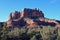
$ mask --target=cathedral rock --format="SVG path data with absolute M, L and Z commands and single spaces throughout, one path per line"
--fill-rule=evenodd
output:
M 37 8 L 33 9 L 25 8 L 20 12 L 16 11 L 13 13 L 11 12 L 9 16 L 9 18 L 7 22 L 7 27 L 24 27 L 22 26 L 28 25 L 28 28 L 36 27 L 38 25 L 39 26 L 44 25 L 44 26 L 48 25 L 53 26 L 60 26 L 60 21 L 49 19 L 48 19 L 44 17 L 44 13 L 40 10 Z M 12 16 L 12 14 L 13 14 L 13 15 Z

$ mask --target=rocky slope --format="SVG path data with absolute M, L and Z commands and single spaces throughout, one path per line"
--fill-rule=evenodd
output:
M 10 13 L 9 18 L 7 22 L 7 27 L 22 27 L 26 25 L 29 26 L 26 28 L 33 28 L 43 26 L 55 26 L 60 27 L 60 21 L 56 20 L 50 19 L 44 17 L 44 13 L 40 10 L 36 8 L 34 9 L 24 8 L 21 12 L 15 11 L 13 16 L 12 13 Z

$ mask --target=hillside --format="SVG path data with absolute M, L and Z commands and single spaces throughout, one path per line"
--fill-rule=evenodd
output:
M 20 12 L 16 11 L 13 13 L 11 12 L 8 18 L 9 18 L 8 21 L 4 22 L 0 22 L 0 40 L 60 40 L 60 21 L 58 20 L 50 19 L 45 17 L 44 13 L 40 10 L 36 8 L 34 9 L 25 8 Z
M 44 13 L 40 10 L 36 8 L 34 9 L 24 8 L 21 12 L 15 11 L 13 15 L 11 14 L 13 13 L 10 13 L 9 18 L 7 22 L 7 27 L 13 27 L 11 26 L 16 27 L 14 26 L 18 27 L 22 26 L 20 27 L 27 25 L 31 28 L 32 27 L 36 27 L 34 25 L 42 26 L 40 25 L 45 26 L 49 26 L 47 25 L 51 26 L 55 26 L 59 27 L 60 25 L 60 21 L 51 19 L 49 19 L 45 17 L 44 18 Z

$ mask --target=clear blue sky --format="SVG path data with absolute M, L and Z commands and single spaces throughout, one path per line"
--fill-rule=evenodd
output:
M 0 22 L 3 21 L 9 20 L 8 19 L 8 15 L 9 17 L 10 12 L 14 12 L 15 10 L 20 11 L 24 8 L 38 8 L 43 11 L 43 12 L 45 16 L 46 17 L 52 19 L 60 20 L 60 0 L 0 0 Z

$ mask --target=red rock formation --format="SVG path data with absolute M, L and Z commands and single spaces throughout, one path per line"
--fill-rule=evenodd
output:
M 10 13 L 9 18 L 9 20 L 12 20 L 12 13 Z
M 58 26 L 60 26 L 60 24 L 55 20 L 44 18 L 44 15 L 43 12 L 36 8 L 35 9 L 28 9 L 28 8 L 24 8 L 22 12 L 15 11 L 13 17 L 12 17 L 12 13 L 10 13 L 10 15 L 9 15 L 9 20 L 7 21 L 7 27 L 12 27 L 13 26 L 14 27 L 14 26 L 19 26 L 20 27 L 21 26 L 22 27 L 22 26 L 25 26 L 27 24 L 30 26 L 28 28 L 33 28 L 36 27 L 36 25 L 39 25 L 40 26 L 40 25 L 52 25 L 55 26 L 56 25 L 59 24 Z M 33 18 L 36 18 L 36 19 Z M 37 19 L 37 20 L 36 20 Z
M 25 22 L 30 25 L 30 24 L 34 24 L 34 21 L 30 19 L 26 18 L 28 19 L 25 19 Z
M 44 13 L 43 15 L 42 11 L 40 11 L 39 14 L 40 17 L 44 17 Z
M 26 9 L 26 7 L 23 11 L 24 18 L 25 17 L 35 17 L 33 16 L 40 17 L 44 17 L 44 15 L 41 10 L 40 12 L 39 10 L 35 8 L 36 9 Z
M 14 13 L 13 19 L 17 19 L 20 18 L 20 12 L 16 11 Z

